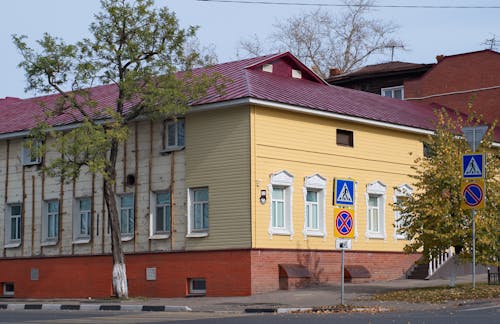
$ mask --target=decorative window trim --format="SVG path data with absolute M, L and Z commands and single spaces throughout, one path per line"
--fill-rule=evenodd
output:
M 59 230 L 61 218 L 60 201 L 57 199 L 49 199 L 43 201 L 42 222 L 42 239 L 41 246 L 47 246 L 56 245 L 59 240 Z M 54 231 L 55 235 L 54 237 L 49 237 L 49 217 L 50 217 L 48 209 L 50 204 L 57 201 L 57 215 L 52 214 L 52 216 L 57 216 L 56 218 L 55 227 Z
M 318 174 L 316 174 L 309 176 L 305 177 L 303 190 L 304 200 L 304 225 L 303 234 L 305 239 L 307 239 L 307 236 L 316 236 L 326 238 L 327 234 L 326 227 L 326 189 L 327 179 Z M 307 215 L 307 192 L 311 189 L 318 193 L 318 211 L 318 228 L 316 229 L 307 228 L 307 222 L 308 224 Z
M 386 239 L 385 220 L 385 215 L 386 193 L 387 187 L 383 183 L 379 181 L 375 181 L 367 185 L 365 194 L 366 202 L 366 230 L 365 235 L 367 238 L 382 239 Z M 369 196 L 371 195 L 377 196 L 379 199 L 379 216 L 378 225 L 380 230 L 378 232 L 370 231 L 368 226 L 369 222 L 369 209 L 370 211 L 369 202 Z
M 150 192 L 150 215 L 149 230 L 150 236 L 149 234 L 149 239 L 154 240 L 162 239 L 166 239 L 170 238 L 171 232 L 171 228 L 167 231 L 156 231 L 155 227 L 155 223 L 157 218 L 157 195 L 165 193 L 169 195 L 169 202 L 168 202 L 170 210 L 170 214 L 168 218 L 169 226 L 170 224 L 172 215 L 172 211 L 171 194 L 169 190 L 159 190 L 161 191 Z
M 4 248 L 13 248 L 18 247 L 21 245 L 23 233 L 23 221 L 22 217 L 23 213 L 22 207 L 22 203 L 17 202 L 15 203 L 8 203 L 5 208 L 5 222 L 4 224 L 5 228 L 4 232 L 5 236 L 5 241 Z M 14 239 L 11 238 L 12 231 L 11 230 L 12 222 L 11 224 L 13 218 L 19 219 L 17 221 L 16 228 L 19 232 L 19 237 Z M 19 215 L 12 215 L 12 207 L 19 206 Z
M 401 86 L 395 86 L 391 87 L 381 88 L 380 94 L 383 96 L 392 98 L 396 99 L 400 99 L 399 98 L 395 98 L 394 93 L 395 90 L 401 90 L 401 99 L 399 100 L 404 100 L 405 96 L 404 95 L 404 85 L 399 85 Z M 386 91 L 391 91 L 391 96 L 385 96 L 384 93 Z
M 73 244 L 82 244 L 89 243 L 92 235 L 92 201 L 91 197 L 78 197 L 74 199 L 73 203 Z M 90 199 L 90 209 L 86 212 L 89 212 L 88 219 L 88 225 L 87 223 L 89 233 L 86 235 L 81 233 L 81 216 L 80 201 Z
M 409 197 L 411 196 L 413 192 L 413 188 L 407 184 L 403 184 L 395 188 L 394 193 L 393 200 L 394 204 L 396 203 L 399 197 Z M 398 225 L 397 227 L 398 222 L 399 221 L 397 221 L 400 216 L 400 212 L 398 211 L 394 211 L 394 238 L 397 240 L 407 240 L 407 238 L 405 235 L 396 233 L 399 227 Z
M 30 139 L 24 139 L 22 149 L 22 165 L 25 166 L 38 165 L 42 163 L 42 158 L 40 157 L 33 158 L 32 153 L 31 155 L 31 150 L 26 147 L 26 142 Z M 37 148 L 42 145 L 41 141 L 34 141 L 34 145 L 36 149 Z
M 187 209 L 188 207 L 187 214 L 187 232 L 186 237 L 195 238 L 208 237 L 209 225 L 208 223 L 207 227 L 202 229 L 193 229 L 194 223 L 194 210 L 192 205 L 194 204 L 194 195 L 195 191 L 200 190 L 206 190 L 208 197 L 207 202 L 201 201 L 197 202 L 202 204 L 206 203 L 208 206 L 208 222 L 210 222 L 209 219 L 210 212 L 209 208 L 210 204 L 209 203 L 210 199 L 209 192 L 209 187 L 208 186 L 204 187 L 195 187 L 187 189 Z
M 286 235 L 290 236 L 290 240 L 292 240 L 294 232 L 293 227 L 293 175 L 286 171 L 287 170 L 283 170 L 276 173 L 270 175 L 270 183 L 268 187 L 269 192 L 270 210 L 270 217 L 268 233 L 269 233 L 271 240 L 273 235 Z M 285 200 L 283 213 L 284 215 L 284 226 L 281 228 L 273 227 L 273 188 L 275 187 L 284 189 L 284 200 Z
M 179 119 L 165 121 L 164 126 L 164 132 L 163 144 L 164 142 L 163 148 L 159 153 L 167 153 L 181 150 L 185 148 L 185 118 L 177 118 Z M 175 145 L 169 145 L 169 126 L 175 126 Z M 182 125 L 182 131 L 183 137 L 181 142 L 179 142 L 179 131 L 180 133 L 179 125 Z
M 135 197 L 133 193 L 124 193 L 118 195 L 119 206 L 118 207 L 118 213 L 120 229 L 121 240 L 124 241 L 130 241 L 134 239 L 135 231 Z M 132 198 L 133 204 L 131 208 L 132 212 L 132 218 L 134 222 L 133 225 L 133 230 L 130 234 L 130 232 L 122 232 L 121 230 L 122 226 L 121 223 L 122 203 L 122 198 L 126 197 L 127 196 L 132 196 Z

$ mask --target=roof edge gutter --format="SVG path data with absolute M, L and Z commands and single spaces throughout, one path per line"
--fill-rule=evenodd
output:
M 345 115 L 324 111 L 314 110 L 310 108 L 265 100 L 252 98 L 243 98 L 217 103 L 208 104 L 192 107 L 191 112 L 217 109 L 246 104 L 252 104 L 291 111 L 317 116 L 363 124 L 398 130 L 425 135 L 430 135 L 434 133 L 433 131 L 419 128 L 395 124 L 367 119 L 359 117 Z

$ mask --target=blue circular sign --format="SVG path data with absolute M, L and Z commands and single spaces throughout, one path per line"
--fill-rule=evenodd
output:
M 342 211 L 338 213 L 336 219 L 336 223 L 335 225 L 338 232 L 342 235 L 347 235 L 352 231 L 353 225 L 353 220 L 352 216 L 348 211 L 342 210 Z
M 480 185 L 473 183 L 466 185 L 463 191 L 463 197 L 464 195 L 466 205 L 473 207 L 478 205 L 482 202 L 483 198 L 483 191 Z

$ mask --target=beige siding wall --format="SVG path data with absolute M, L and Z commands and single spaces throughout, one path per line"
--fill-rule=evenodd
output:
M 107 215 L 102 194 L 102 179 L 99 175 L 94 176 L 84 170 L 76 181 L 65 183 L 58 177 L 52 178 L 41 172 L 40 166 L 22 166 L 21 156 L 23 139 L 0 140 L 0 257 L 11 257 L 49 255 L 88 255 L 110 253 L 111 249 Z M 115 187 L 117 195 L 133 192 L 135 201 L 135 231 L 133 239 L 124 242 L 124 252 L 129 253 L 135 252 L 185 250 L 186 218 L 185 151 L 181 150 L 162 154 L 163 122 L 142 121 L 132 125 L 129 138 L 120 148 L 117 165 L 117 180 Z M 168 190 L 172 189 L 172 214 L 174 227 L 170 237 L 152 237 L 150 231 L 150 222 L 154 208 L 154 192 Z M 58 198 L 60 206 L 59 239 L 55 244 L 47 245 L 42 243 L 42 213 L 44 201 Z M 73 235 L 74 211 L 78 198 L 91 197 L 92 207 L 91 237 L 89 241 L 75 240 Z M 22 245 L 16 247 L 6 247 L 6 206 L 11 203 L 22 203 Z M 126 177 L 130 174 L 135 175 L 135 185 L 126 185 Z M 43 159 L 47 162 L 58 155 L 50 150 Z
M 333 199 L 334 178 L 351 178 L 356 181 L 355 218 L 356 237 L 353 241 L 353 249 L 362 250 L 401 251 L 406 241 L 396 239 L 394 233 L 394 213 L 391 206 L 394 198 L 394 187 L 404 184 L 412 184 L 408 174 L 412 173 L 411 166 L 416 158 L 423 153 L 422 140 L 420 136 L 394 130 L 373 127 L 273 109 L 255 107 L 255 113 L 252 117 L 252 145 L 255 164 L 252 175 L 255 185 L 252 196 L 252 204 L 255 209 L 253 238 L 255 248 L 291 248 L 332 249 L 336 246 L 333 231 L 334 222 Z M 258 202 L 258 192 L 265 188 L 269 194 L 270 175 L 284 169 L 293 175 L 292 213 L 294 235 L 269 235 L 271 208 L 270 200 L 264 206 Z M 327 179 L 326 192 L 326 237 L 313 237 L 303 235 L 305 221 L 304 196 L 303 190 L 305 177 L 318 174 Z M 365 234 L 367 221 L 366 192 L 367 184 L 380 180 L 386 187 L 385 216 L 385 237 L 381 239 L 368 238 Z M 336 145 L 336 132 L 337 128 L 354 131 L 354 148 Z
M 207 237 L 187 238 L 186 247 L 190 250 L 240 248 L 251 248 L 250 189 L 250 147 L 249 108 L 241 106 L 229 109 L 192 113 L 186 117 L 186 188 L 208 187 L 209 193 L 209 228 Z

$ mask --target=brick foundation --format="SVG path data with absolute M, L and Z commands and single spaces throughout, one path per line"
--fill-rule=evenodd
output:
M 285 250 L 252 250 L 252 294 L 260 293 L 279 289 L 279 264 L 292 264 L 294 263 L 306 266 L 312 275 L 310 282 L 311 284 L 324 283 L 339 284 L 341 276 L 341 251 L 307 251 Z M 404 277 L 405 272 L 420 258 L 421 254 L 406 254 L 398 252 L 345 251 L 345 264 L 362 265 L 368 269 L 371 275 L 370 280 L 374 281 L 381 280 L 389 280 Z
M 126 263 L 130 297 L 182 297 L 188 295 L 188 278 L 206 278 L 206 296 L 242 296 L 279 289 L 279 264 L 298 264 L 306 266 L 311 274 L 310 283 L 331 283 L 338 284 L 340 280 L 340 251 L 335 251 L 266 250 L 240 250 L 140 254 L 126 255 L 125 259 Z M 112 284 L 111 280 L 112 266 L 111 256 L 67 256 L 69 257 L 11 258 L 0 259 L 0 283 L 14 283 L 15 298 L 104 298 L 112 295 Z M 370 272 L 372 280 L 384 280 L 402 277 L 404 273 L 421 255 L 415 254 L 408 255 L 394 252 L 374 252 L 350 251 L 345 254 L 345 264 L 356 264 L 365 266 Z M 146 280 L 146 268 L 156 268 L 156 280 L 151 281 Z M 31 280 L 31 269 L 38 269 L 38 280 Z

